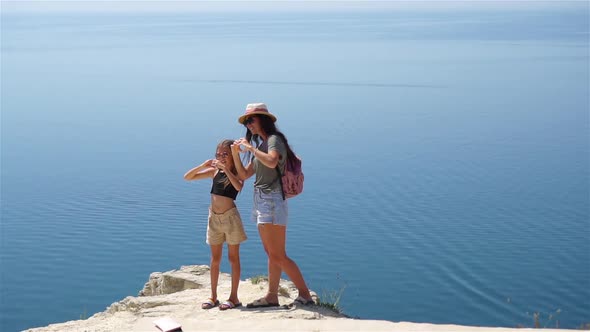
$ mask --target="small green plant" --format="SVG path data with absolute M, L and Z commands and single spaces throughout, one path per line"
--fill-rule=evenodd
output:
M 527 312 L 526 314 L 528 317 L 532 317 L 533 323 L 533 327 L 538 329 L 551 327 L 552 328 L 559 328 L 559 321 L 557 318 L 560 313 L 561 313 L 561 309 L 558 309 L 553 312 L 548 314 L 544 314 L 540 312 L 536 312 L 532 313 L 532 315 Z M 524 327 L 523 325 L 518 327 Z
M 82 313 L 81 315 L 80 313 L 80 320 L 86 320 L 88 317 L 87 309 L 85 305 Z
M 263 275 L 259 275 L 251 278 L 251 280 L 252 284 L 256 285 L 262 282 L 266 282 L 268 281 L 268 277 Z
M 338 291 L 327 291 L 322 292 L 322 296 L 317 299 L 317 305 L 321 307 L 326 308 L 338 314 L 343 314 L 343 311 L 339 304 L 346 286 L 344 286 Z
M 290 293 L 288 289 L 280 285 L 278 291 L 279 295 L 289 298 L 290 298 Z
M 250 279 L 250 280 L 253 285 L 257 285 L 263 282 L 268 282 L 268 277 L 264 275 L 259 275 L 251 278 Z M 278 293 L 283 296 L 286 297 L 290 298 L 290 293 L 288 289 L 282 286 L 279 286 Z
M 524 313 L 529 320 L 530 318 L 530 323 L 522 324 L 521 323 L 515 324 L 515 328 L 533 328 L 538 329 L 551 328 L 555 328 L 559 329 L 561 323 L 559 317 L 562 311 L 561 309 L 557 309 L 553 311 L 548 313 L 540 311 L 536 311 L 532 313 L 528 312 Z M 506 299 L 507 303 L 514 304 L 514 303 L 510 297 Z M 581 325 L 579 329 L 584 329 L 585 325 Z M 585 329 L 590 329 L 590 325 L 589 323 Z

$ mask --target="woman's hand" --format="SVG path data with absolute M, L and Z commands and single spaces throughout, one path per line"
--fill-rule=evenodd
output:
M 241 138 L 237 140 L 231 145 L 232 152 L 234 152 L 243 153 L 247 151 L 252 151 L 253 147 L 245 138 Z M 241 149 L 243 145 L 244 149 Z
M 234 143 L 232 143 L 230 147 L 232 154 L 240 154 L 238 153 L 242 152 L 240 148 L 239 140 L 235 140 Z
M 214 159 L 209 159 L 204 162 L 203 162 L 202 166 L 205 167 L 214 167 L 214 163 L 217 161 Z

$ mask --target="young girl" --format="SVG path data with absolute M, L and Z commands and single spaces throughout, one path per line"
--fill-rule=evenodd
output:
M 243 182 L 238 178 L 237 173 L 232 157 L 230 147 L 234 140 L 225 140 L 217 145 L 215 159 L 208 159 L 200 165 L 188 171 L 184 176 L 185 180 L 198 180 L 206 178 L 213 178 L 211 193 L 211 204 L 209 210 L 207 233 L 207 242 L 211 249 L 210 275 L 211 281 L 211 297 L 202 303 L 202 309 L 210 309 L 219 305 L 220 303 L 217 297 L 217 289 L 220 263 L 222 255 L 223 243 L 228 242 L 228 256 L 231 266 L 231 293 L 229 299 L 219 306 L 220 310 L 232 309 L 241 306 L 237 293 L 240 279 L 241 268 L 239 254 L 239 244 L 247 239 L 243 226 L 241 218 L 234 201 L 238 193 L 242 188 Z

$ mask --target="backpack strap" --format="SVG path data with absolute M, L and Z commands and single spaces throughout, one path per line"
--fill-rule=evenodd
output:
M 282 175 L 279 168 L 279 165 L 277 164 L 276 168 L 278 175 L 278 180 L 280 184 L 282 196 L 284 201 L 286 199 L 285 197 L 285 193 L 283 187 L 282 179 Z
M 279 168 L 280 164 L 281 163 L 277 163 L 276 169 L 278 174 L 278 180 L 280 184 L 282 196 L 284 201 L 286 199 L 284 190 L 283 186 L 282 175 Z M 286 169 L 288 161 L 288 159 L 285 155 L 285 169 Z M 285 144 L 283 140 L 277 135 L 277 138 L 283 142 L 283 144 Z M 286 152 L 285 154 L 287 154 Z

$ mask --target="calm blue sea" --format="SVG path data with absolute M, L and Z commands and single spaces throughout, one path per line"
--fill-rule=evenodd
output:
M 165 271 L 191 264 L 209 264 L 209 249 L 205 241 L 210 182 L 187 183 L 181 178 L 185 171 L 213 155 L 219 139 L 241 137 L 245 131 L 236 121 L 248 102 L 266 102 L 279 119 L 278 124 L 304 162 L 305 192 L 289 202 L 288 254 L 298 263 L 312 289 L 323 297 L 342 291 L 340 305 L 348 315 L 369 319 L 514 327 L 533 325 L 533 313 L 540 312 L 542 325 L 575 328 L 590 321 L 590 242 L 589 99 L 590 83 L 589 3 L 545 9 L 540 1 L 525 9 L 478 9 L 477 5 L 458 10 L 410 10 L 229 12 L 12 12 L 1 12 L 1 265 L 0 330 L 11 331 L 87 317 L 140 290 L 152 271 Z M 266 273 L 266 259 L 254 224 L 245 222 L 249 240 L 242 245 L 243 278 Z M 243 217 L 250 215 L 252 180 L 236 200 Z M 230 272 L 226 260 L 221 270 Z

